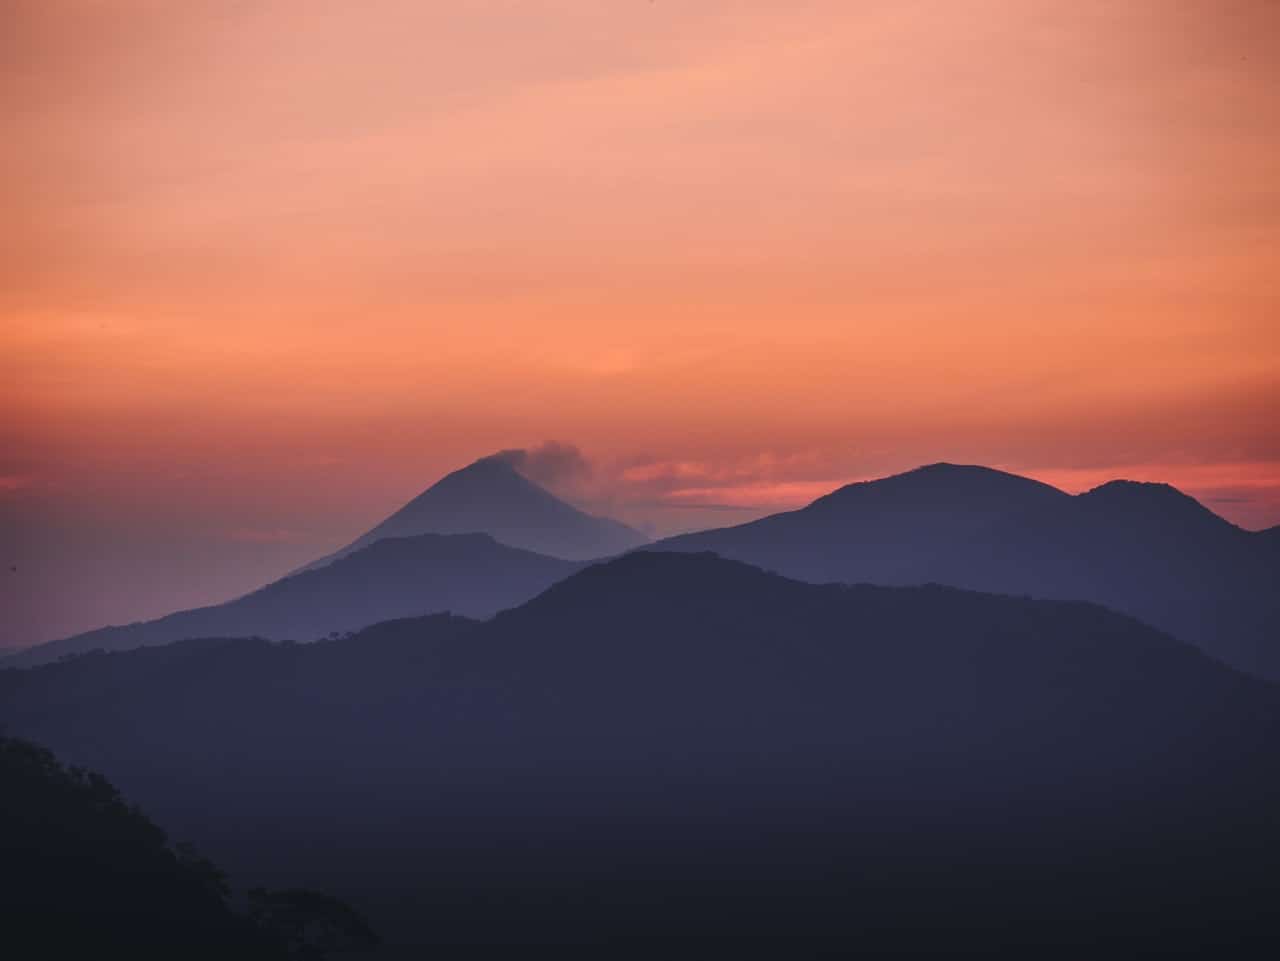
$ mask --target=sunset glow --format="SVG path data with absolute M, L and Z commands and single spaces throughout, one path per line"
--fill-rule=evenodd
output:
M 556 482 L 579 504 L 658 533 L 729 523 L 800 505 L 843 484 L 937 461 L 990 464 L 1078 492 L 1115 477 L 1170 482 L 1237 524 L 1256 529 L 1280 523 L 1280 7 L 1268 0 L 948 2 L 550 0 L 476 3 L 16 0 L 0 11 L 0 102 L 8 118 L 0 265 L 0 531 L 16 548 L 5 596 L 24 642 L 229 596 L 342 544 L 447 472 L 490 452 L 557 439 L 583 451 L 583 469 Z M 83 592 L 58 603 L 38 599 L 54 580 L 75 577 Z

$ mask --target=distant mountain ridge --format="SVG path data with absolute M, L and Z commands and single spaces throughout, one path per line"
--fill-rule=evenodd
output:
M 129 625 L 104 627 L 0 656 L 0 664 L 25 666 L 96 648 L 119 649 L 215 635 L 258 635 L 273 639 L 308 640 L 394 618 L 447 610 L 482 618 L 525 600 L 579 566 L 572 562 L 614 555 L 647 542 L 642 534 L 616 521 L 584 513 L 523 476 L 504 458 L 495 454 L 450 473 L 392 515 L 342 549 L 238 599 Z M 355 556 L 360 561 L 339 564 Z
M 941 463 L 880 479 L 847 485 L 804 507 L 733 527 L 680 535 L 640 549 L 714 553 L 801 580 L 907 586 L 934 583 L 998 593 L 1093 601 L 1134 616 L 1193 643 L 1233 666 L 1272 679 L 1280 679 L 1280 531 L 1242 531 L 1169 485 L 1114 481 L 1075 497 L 1041 482 L 989 468 Z M 643 542 L 641 535 L 619 524 L 584 514 L 523 477 L 503 458 L 494 455 L 449 475 L 344 549 L 237 601 L 128 626 L 101 629 L 20 652 L 3 663 L 28 664 L 95 647 L 118 648 L 210 635 L 249 634 L 306 640 L 392 618 L 448 609 L 481 618 L 524 601 L 578 568 L 554 556 L 522 556 L 512 543 L 538 543 L 563 555 L 614 555 Z M 407 534 L 424 527 L 488 532 L 482 541 L 448 540 L 463 534 Z M 318 581 L 293 578 L 318 574 L 334 567 Z
M 918 584 L 920 559 L 935 552 L 938 544 L 970 537 L 998 518 L 1040 508 L 1066 499 L 1070 496 L 1044 483 L 987 468 L 938 463 L 881 479 L 846 485 L 797 510 L 776 514 L 742 525 L 681 535 L 657 541 L 646 550 L 710 551 L 792 577 L 817 582 Z
M 380 523 L 338 551 L 307 566 L 313 569 L 387 537 L 405 537 L 428 533 L 449 534 L 482 532 L 506 545 L 564 559 L 585 560 L 614 555 L 647 542 L 645 535 L 615 520 L 588 515 L 526 478 L 500 455 L 480 459 L 444 477 Z
M 95 649 L 118 650 L 194 638 L 224 636 L 258 636 L 271 639 L 310 641 L 334 632 L 350 631 L 393 618 L 447 611 L 483 618 L 526 600 L 580 568 L 581 564 L 508 547 L 484 533 L 384 538 L 321 567 L 296 573 L 228 603 L 176 613 L 139 624 L 104 628 L 26 649 L 0 662 L 3 666 L 28 666 Z
M 709 551 L 807 581 L 902 585 L 935 583 L 999 593 L 1093 601 L 1134 616 L 1193 643 L 1232 665 L 1267 678 L 1280 679 L 1280 565 L 1274 533 L 1242 531 L 1170 485 L 1115 481 L 1074 496 L 1035 481 L 983 467 L 935 464 L 902 474 L 844 487 L 803 508 L 735 527 L 689 534 L 656 542 L 646 550 Z

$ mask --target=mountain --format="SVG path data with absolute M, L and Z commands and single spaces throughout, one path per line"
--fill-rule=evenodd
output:
M 1034 510 L 1067 499 L 1067 494 L 1035 481 L 983 467 L 936 464 L 883 479 L 846 485 L 802 509 L 773 515 L 743 525 L 676 536 L 658 542 L 649 549 L 667 551 L 711 551 L 793 577 L 816 582 L 903 584 L 917 583 L 921 558 L 932 556 L 941 545 L 965 539 L 997 519 Z
M 614 520 L 589 515 L 559 499 L 518 472 L 508 461 L 495 454 L 477 461 L 443 478 L 376 526 L 339 551 L 310 565 L 317 567 L 385 538 L 414 536 L 427 533 L 487 533 L 503 544 L 559 558 L 585 560 L 613 555 L 645 543 L 644 535 Z
M 646 542 L 641 534 L 613 520 L 586 515 L 522 476 L 509 462 L 495 454 L 450 474 L 346 547 L 252 593 L 223 604 L 179 612 L 146 622 L 106 627 L 35 646 L 1 659 L 0 663 L 22 667 L 97 648 L 113 650 L 207 636 L 250 636 L 301 640 L 356 629 L 381 620 L 445 610 L 481 617 L 525 600 L 578 568 L 567 559 L 588 559 L 615 554 Z
M 152 621 L 100 629 L 26 649 L 1 662 L 7 665 L 27 666 L 94 649 L 117 650 L 199 637 L 247 636 L 308 641 L 336 632 L 341 633 L 393 618 L 447 610 L 480 618 L 527 600 L 582 565 L 505 546 L 486 534 L 425 535 L 385 538 L 323 566 L 286 577 L 238 599 L 220 605 L 179 612 Z
M 836 938 L 870 952 L 1080 957 L 1196 950 L 1231 957 L 1254 937 L 1269 937 L 1280 796 L 1280 687 L 1236 672 L 1168 635 L 1092 604 L 995 596 L 936 586 L 898 588 L 801 583 L 708 554 L 637 553 L 585 569 L 485 623 L 441 615 L 379 625 L 348 638 L 300 646 L 227 638 L 92 655 L 24 671 L 0 671 L 0 723 L 105 771 L 160 818 L 242 876 L 329 889 L 355 904 L 394 942 L 425 944 L 629 943 L 707 947 L 741 938 L 736 956 L 804 957 L 811 946 Z
M 995 523 L 968 541 L 943 551 L 922 568 L 921 577 L 962 587 L 1054 598 L 1084 598 L 1123 611 L 1198 645 L 1223 661 L 1260 676 L 1280 680 L 1280 558 L 1266 541 L 1266 533 L 1244 532 L 1169 485 L 1114 481 L 1040 511 Z
M 1280 562 L 1273 533 L 1243 531 L 1169 486 L 1118 481 L 1075 497 L 1028 479 L 980 467 L 937 464 L 899 475 L 844 487 L 804 508 L 736 527 L 684 535 L 651 544 L 653 550 L 710 551 L 808 581 L 893 584 L 937 583 L 1003 593 L 1093 601 L 1132 615 L 1197 645 L 1228 663 L 1264 677 L 1280 679 Z

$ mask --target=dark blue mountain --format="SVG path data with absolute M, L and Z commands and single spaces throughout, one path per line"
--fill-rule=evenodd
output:
M 710 551 L 811 582 L 860 582 L 896 585 L 935 583 L 1037 597 L 1094 601 L 1135 616 L 1196 645 L 1230 664 L 1267 678 L 1280 678 L 1280 556 L 1273 533 L 1241 530 L 1168 485 L 1116 481 L 1075 497 L 1028 479 L 984 468 L 939 464 L 887 478 L 845 487 L 800 510 L 771 516 L 750 524 L 670 538 L 652 545 L 653 550 Z
M 772 515 L 747 524 L 671 537 L 651 545 L 653 550 L 710 551 L 800 579 L 818 582 L 918 584 L 921 560 L 935 555 L 940 546 L 965 540 L 997 520 L 1059 503 L 1069 495 L 1042 483 L 984 467 L 935 464 L 884 479 L 847 485 L 798 510 Z
M 1237 957 L 1240 946 L 1270 936 L 1280 783 L 1280 687 L 1236 672 L 1168 635 L 1095 605 L 995 596 L 936 586 L 900 588 L 805 584 L 707 554 L 638 553 L 583 570 L 485 623 L 440 615 L 379 625 L 350 638 L 298 646 L 250 640 L 208 640 L 83 657 L 30 670 L 0 671 L 0 723 L 106 772 L 161 820 L 246 880 L 324 888 L 350 901 L 392 940 L 428 945 L 610 944 L 684 949 L 698 956 L 729 941 L 733 956 L 803 957 L 832 938 L 854 952 L 1078 957 L 1182 951 Z
M 645 543 L 645 536 L 617 521 L 584 513 L 521 475 L 507 460 L 497 455 L 483 458 L 443 478 L 379 524 L 342 549 L 310 566 L 319 566 L 387 537 L 404 537 L 430 533 L 450 534 L 480 532 L 489 534 L 503 544 L 554 557 L 584 560 L 610 556 Z
M 175 613 L 152 621 L 100 629 L 26 649 L 2 662 L 12 666 L 27 666 L 94 649 L 118 650 L 191 638 L 219 636 L 252 636 L 309 641 L 337 632 L 346 632 L 392 618 L 446 611 L 482 618 L 527 600 L 582 565 L 505 546 L 486 534 L 425 535 L 382 539 L 324 566 L 294 574 L 225 604 Z
M 921 578 L 969 588 L 1044 597 L 1088 599 L 1125 612 L 1187 640 L 1233 666 L 1264 677 L 1280 680 L 1280 556 L 1267 542 L 1267 534 L 1241 530 L 1169 485 L 1115 481 L 1030 514 L 1000 520 L 965 542 L 949 546 L 920 568 Z

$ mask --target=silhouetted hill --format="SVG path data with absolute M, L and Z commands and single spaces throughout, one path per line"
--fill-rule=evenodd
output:
M 447 610 L 481 618 L 526 600 L 579 568 L 579 564 L 508 547 L 485 534 L 428 535 L 383 539 L 325 566 L 291 575 L 234 601 L 220 605 L 175 613 L 153 621 L 101 629 L 37 646 L 9 657 L 3 664 L 27 666 L 94 649 L 117 650 L 199 637 L 248 636 L 309 641 L 333 632 L 342 633 L 388 619 Z
M 820 582 L 917 584 L 920 559 L 934 555 L 940 545 L 970 537 L 995 520 L 1055 503 L 1069 496 L 1042 483 L 983 467 L 935 464 L 883 479 L 846 485 L 799 510 L 772 515 L 747 524 L 677 536 L 651 544 L 651 550 L 710 551 L 800 579 Z
M 1240 674 L 1161 632 L 1091 604 L 1000 597 L 935 586 L 904 588 L 804 584 L 706 554 L 638 553 L 585 569 L 485 623 L 441 616 L 379 625 L 350 638 L 303 646 L 216 639 L 100 655 L 0 675 L 0 722 L 109 773 L 172 826 L 249 879 L 327 888 L 352 900 L 392 937 L 425 944 L 591 942 L 708 945 L 740 938 L 735 955 L 805 956 L 808 947 L 836 937 L 867 951 L 1085 956 L 1212 950 L 1224 957 L 1270 931 L 1280 786 L 1280 687 Z
M 801 510 L 775 515 L 747 525 L 686 535 L 652 544 L 654 550 L 711 551 L 805 580 L 899 584 L 939 583 L 1004 593 L 1093 601 L 1138 617 L 1200 647 L 1234 666 L 1270 678 L 1280 678 L 1280 562 L 1271 535 L 1241 530 L 1168 485 L 1116 481 L 1074 497 L 1037 482 L 982 468 L 940 464 L 876 481 L 847 486 Z
M 559 499 L 518 472 L 510 463 L 498 456 L 490 456 L 446 476 L 382 522 L 338 552 L 308 566 L 315 567 L 362 548 L 382 538 L 414 536 L 426 533 L 487 533 L 504 544 L 559 558 L 586 560 L 612 555 L 645 543 L 645 536 L 615 520 L 589 515 Z
M 105 777 L 60 765 L 49 751 L 26 742 L 0 736 L 0 785 L 4 785 L 0 812 L 0 849 L 3 853 L 3 893 L 0 897 L 4 956 L 25 961 L 105 958 L 283 958 L 287 957 L 227 907 L 225 882 L 211 864 L 186 850 L 170 846 L 163 831 L 123 799 Z
M 1053 598 L 1084 598 L 1124 611 L 1189 641 L 1238 668 L 1269 678 L 1280 678 L 1280 559 L 1267 546 L 1264 536 L 1239 529 L 1169 485 L 1115 481 L 1057 504 L 1053 508 L 996 523 L 968 542 L 941 553 L 922 569 L 922 576 L 963 587 Z

